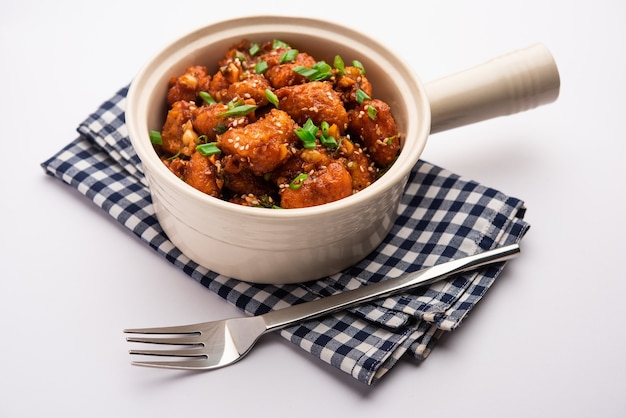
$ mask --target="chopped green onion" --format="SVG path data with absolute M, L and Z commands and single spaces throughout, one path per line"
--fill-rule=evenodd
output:
M 198 144 L 205 143 L 208 138 L 207 135 L 203 135 L 205 134 L 198 136 L 195 142 Z
M 267 70 L 268 66 L 267 62 L 263 61 L 260 61 L 256 63 L 254 69 L 256 74 L 262 74 Z
M 177 153 L 168 158 L 167 157 L 167 161 L 172 161 L 177 158 L 181 155 L 181 153 L 179 150 Z
M 270 89 L 266 89 L 265 91 L 265 95 L 268 101 L 269 102 L 275 106 L 277 108 L 279 108 L 279 102 L 278 98 Z
M 338 146 L 338 144 L 336 140 L 333 136 L 327 135 L 322 135 L 321 134 L 320 139 L 321 144 L 328 148 L 332 150 L 336 149 Z
M 333 150 L 337 148 L 338 144 L 336 140 L 333 136 L 329 134 L 330 125 L 324 120 L 320 125 L 321 134 L 320 139 L 321 144 L 330 149 Z
M 361 62 L 357 60 L 353 60 L 352 65 L 353 63 L 353 66 L 359 69 L 361 74 L 364 75 L 366 74 L 365 68 Z
M 300 188 L 304 182 L 308 177 L 308 174 L 304 173 L 302 173 L 295 177 L 291 183 L 289 184 L 289 188 L 293 190 L 296 190 Z
M 242 116 L 255 111 L 258 107 L 255 105 L 247 105 L 238 105 L 233 107 L 228 110 L 218 114 L 217 117 L 233 117 Z
M 273 209 L 278 207 L 271 196 L 265 194 L 265 195 L 258 196 L 258 200 L 260 207 L 265 208 L 271 208 Z
M 334 68 L 338 70 L 341 76 L 345 74 L 345 66 L 344 62 L 340 56 L 338 55 L 336 55 L 334 59 L 334 65 L 333 63 Z
M 361 89 L 357 89 L 356 94 L 356 99 L 357 103 L 361 104 L 366 100 L 371 100 L 371 97 Z
M 315 80 L 324 80 L 330 78 L 332 75 L 332 67 L 325 62 L 323 61 L 319 61 L 314 64 L 313 67 L 314 68 L 318 71 L 318 76 Z
M 223 121 L 219 121 L 213 130 L 218 134 L 222 134 L 228 130 L 228 126 L 223 123 Z
M 385 141 L 387 145 L 391 145 L 393 144 L 393 140 L 398 138 L 398 135 L 393 135 L 393 136 L 385 138 L 384 142 Z
M 309 132 L 314 136 L 317 134 L 318 128 L 310 118 L 309 117 L 303 126 L 303 130 L 304 129 Z
M 281 56 L 279 60 L 279 64 L 288 63 L 294 61 L 299 52 L 297 49 L 292 49 L 285 51 Z
M 303 143 L 304 148 L 311 149 L 315 148 L 315 144 L 316 136 L 318 129 L 318 127 L 313 123 L 311 119 L 308 119 L 306 123 L 304 124 L 302 128 L 294 130 L 296 134 Z
M 310 80 L 314 79 L 317 73 L 315 69 L 302 66 L 297 66 L 293 68 L 293 71 L 305 77 Z
M 149 132 L 149 136 L 152 144 L 156 145 L 160 145 L 163 143 L 161 133 L 158 131 L 152 130 Z
M 286 43 L 277 39 L 274 39 L 273 42 L 272 49 L 285 48 L 289 48 L 290 46 Z
M 213 98 L 208 92 L 202 91 L 198 93 L 201 99 L 208 105 L 215 104 L 216 102 Z
M 332 76 L 332 67 L 323 61 L 316 62 L 311 68 L 300 66 L 293 67 L 293 71 L 305 77 L 310 81 L 322 81 L 327 79 Z
M 320 129 L 321 129 L 323 135 L 328 135 L 330 127 L 329 123 L 326 121 L 322 121 L 320 125 Z
M 244 105 L 245 103 L 244 101 L 238 98 L 235 98 L 233 99 L 227 103 L 227 107 L 229 110 L 234 108 L 235 107 Z
M 377 115 L 377 109 L 374 107 L 370 105 L 368 105 L 367 108 L 367 112 L 370 119 L 375 120 Z
M 251 45 L 248 52 L 252 56 L 256 55 L 259 51 L 260 53 L 260 46 L 256 43 L 255 43 Z
M 248 59 L 247 58 L 241 51 L 236 51 L 235 54 L 235 58 L 242 62 L 244 62 Z
M 200 153 L 200 154 L 204 156 L 208 156 L 221 153 L 221 150 L 217 147 L 217 143 L 215 142 L 210 142 L 212 143 L 201 144 L 196 146 L 196 151 Z
M 295 131 L 296 134 L 303 143 L 304 148 L 310 149 L 314 149 L 315 147 L 315 136 L 312 136 L 309 131 L 304 130 L 300 129 Z

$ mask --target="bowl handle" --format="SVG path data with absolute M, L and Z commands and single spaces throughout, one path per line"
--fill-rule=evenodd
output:
M 429 83 L 425 87 L 431 109 L 431 133 L 438 132 L 501 116 L 509 115 L 527 110 L 555 101 L 559 95 L 560 79 L 556 63 L 549 50 L 541 43 L 520 50 L 514 51 L 486 62 L 482 64 Z

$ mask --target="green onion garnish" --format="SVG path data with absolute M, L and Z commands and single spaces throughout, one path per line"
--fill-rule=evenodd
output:
M 353 66 L 359 69 L 361 74 L 364 75 L 366 74 L 365 68 L 361 62 L 357 60 L 353 60 L 352 65 L 353 63 Z
M 361 89 L 357 89 L 356 94 L 356 99 L 357 103 L 361 104 L 366 100 L 371 100 L 371 97 Z
M 245 102 L 237 97 L 233 99 L 227 103 L 227 107 L 229 110 L 235 108 L 233 107 L 241 106 L 245 104 Z
M 338 70 L 341 76 L 345 74 L 345 66 L 344 62 L 340 56 L 338 55 L 336 55 L 334 59 L 334 65 L 333 63 L 334 68 Z
M 235 54 L 235 58 L 242 62 L 244 62 L 248 59 L 247 58 L 241 51 L 236 51 Z
M 275 106 L 277 108 L 279 108 L 279 102 L 278 98 L 270 89 L 266 89 L 265 91 L 265 95 L 268 101 L 269 102 Z
M 320 125 L 320 129 L 321 129 L 323 135 L 328 135 L 330 126 L 328 122 L 326 121 L 322 121 Z
M 151 130 L 149 133 L 149 137 L 150 139 L 152 144 L 156 145 L 160 145 L 163 143 L 161 134 L 159 131 Z
M 398 138 L 398 135 L 393 135 L 393 136 L 386 138 L 385 137 L 385 141 L 387 145 L 391 145 L 393 144 L 393 140 Z
M 370 105 L 368 105 L 367 108 L 367 112 L 370 119 L 375 120 L 377 115 L 377 109 L 374 107 Z
M 279 60 L 279 64 L 288 63 L 294 61 L 299 52 L 297 49 L 292 49 L 285 51 L 281 56 Z
M 260 46 L 256 43 L 255 43 L 251 45 L 248 52 L 252 56 L 256 55 L 259 51 L 260 53 Z
M 257 105 L 247 105 L 238 105 L 233 107 L 228 110 L 217 115 L 219 117 L 233 117 L 242 116 L 255 111 L 257 109 Z
M 283 48 L 289 48 L 290 46 L 286 43 L 277 39 L 274 39 L 273 42 L 272 49 Z
M 205 92 L 206 91 L 202 91 L 198 93 L 201 99 L 208 105 L 215 104 L 216 102 L 209 93 Z
M 289 184 L 289 188 L 293 190 L 296 190 L 300 188 L 304 182 L 308 177 L 308 174 L 304 173 L 302 173 L 295 177 L 291 183 Z
M 318 128 L 310 118 L 308 118 L 303 127 L 303 129 L 309 132 L 314 136 L 317 134 Z
M 223 123 L 223 121 L 219 121 L 215 127 L 214 130 L 217 134 L 222 134 L 228 130 L 228 126 Z
M 333 150 L 337 148 L 338 144 L 336 140 L 333 136 L 329 134 L 329 130 L 330 126 L 327 121 L 323 121 L 320 126 L 321 133 L 320 138 L 321 144 L 328 148 Z
M 256 63 L 254 69 L 256 74 L 262 74 L 267 70 L 268 66 L 267 62 L 263 61 L 260 61 Z
M 315 137 L 311 135 L 308 131 L 302 130 L 296 130 L 296 133 L 299 138 L 303 143 L 304 148 L 310 149 L 314 149 L 316 145 L 315 144 Z
M 294 130 L 296 134 L 303 143 L 304 148 L 311 149 L 315 148 L 315 144 L 316 136 L 318 129 L 318 127 L 313 123 L 311 119 L 308 119 L 306 123 L 304 124 L 302 128 Z
M 332 67 L 323 61 L 316 62 L 311 68 L 300 66 L 293 67 L 293 71 L 305 77 L 310 81 L 320 81 L 328 79 L 332 76 Z
M 322 135 L 321 134 L 320 139 L 321 144 L 328 148 L 332 150 L 336 149 L 338 146 L 338 144 L 336 140 L 333 136 L 326 135 Z
M 180 156 L 181 152 L 179 150 L 177 153 L 168 158 L 167 157 L 167 161 L 172 161 Z
M 196 146 L 196 151 L 200 153 L 200 154 L 204 156 L 208 156 L 221 153 L 221 150 L 217 147 L 217 143 L 215 142 L 210 142 L 212 143 L 201 144 Z
M 315 69 L 302 66 L 297 66 L 293 68 L 293 71 L 305 77 L 310 80 L 314 79 L 317 73 Z

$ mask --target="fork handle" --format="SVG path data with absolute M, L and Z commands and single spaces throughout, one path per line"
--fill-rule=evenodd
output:
M 386 297 L 420 286 L 427 285 L 459 273 L 468 271 L 489 264 L 508 260 L 518 255 L 520 251 L 519 244 L 512 244 L 437 265 L 401 276 L 315 300 L 295 305 L 261 315 L 267 326 L 267 332 L 283 328 L 310 319 L 348 308 L 377 299 Z

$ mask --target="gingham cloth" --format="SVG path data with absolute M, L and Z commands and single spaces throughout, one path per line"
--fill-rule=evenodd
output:
M 127 88 L 123 88 L 79 125 L 79 137 L 41 165 L 46 172 L 77 189 L 185 273 L 248 314 L 258 314 L 354 288 L 446 261 L 521 240 L 530 225 L 522 220 L 524 205 L 522 201 L 454 174 L 421 160 L 413 169 L 399 211 L 399 216 L 389 235 L 379 247 L 364 260 L 340 273 L 324 279 L 300 284 L 278 285 L 260 285 L 243 282 L 219 275 L 196 264 L 181 253 L 167 238 L 156 219 L 139 160 L 132 147 L 125 128 L 124 110 Z M 495 265 L 420 289 L 279 331 L 282 336 L 306 351 L 368 385 L 378 381 L 405 353 L 421 361 L 427 357 L 442 334 L 456 328 L 485 294 L 505 264 Z

